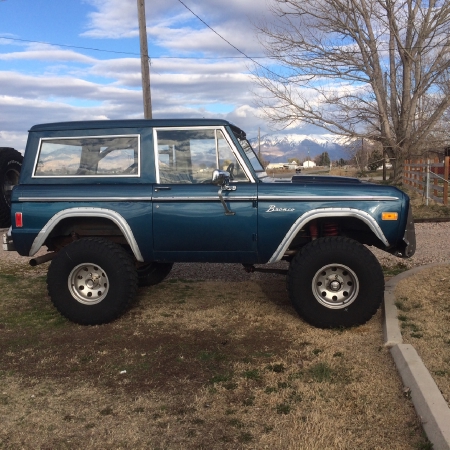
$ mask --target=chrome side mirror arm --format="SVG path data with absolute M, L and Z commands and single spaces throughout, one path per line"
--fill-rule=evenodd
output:
M 218 195 L 221 202 L 223 206 L 225 211 L 225 215 L 235 215 L 235 212 L 231 211 L 227 206 L 222 195 L 223 191 L 236 191 L 236 186 L 229 186 L 230 177 L 230 173 L 226 171 L 220 170 L 214 170 L 212 176 L 212 183 L 219 186 Z

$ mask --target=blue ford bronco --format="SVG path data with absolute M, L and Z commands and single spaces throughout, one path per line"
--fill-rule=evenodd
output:
M 401 257 L 411 257 L 415 250 L 415 235 L 409 198 L 397 188 L 372 184 L 350 178 L 295 175 L 289 180 L 269 178 L 242 130 L 225 120 L 201 119 L 137 120 L 52 123 L 33 126 L 30 131 L 18 182 L 10 191 L 11 227 L 3 237 L 3 248 L 30 257 L 32 266 L 50 260 L 47 278 L 49 296 L 60 313 L 75 323 L 90 325 L 111 322 L 126 311 L 140 287 L 162 282 L 176 262 L 241 263 L 247 271 L 271 271 L 270 264 L 282 260 L 288 261 L 287 288 L 294 307 L 305 320 L 318 327 L 349 327 L 364 323 L 377 311 L 383 298 L 384 280 L 380 264 L 366 245 L 376 247 Z M 49 250 L 46 254 L 34 256 L 44 246 Z M 255 268 L 253 264 L 267 264 L 266 268 Z

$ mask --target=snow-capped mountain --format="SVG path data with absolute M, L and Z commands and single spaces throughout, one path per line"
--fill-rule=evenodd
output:
M 341 158 L 348 159 L 348 155 L 345 150 L 345 140 L 338 136 L 330 134 L 311 135 L 293 134 L 274 134 L 261 137 L 261 152 L 265 160 L 272 163 L 283 162 L 287 162 L 288 158 L 299 158 L 302 162 L 309 156 L 312 161 L 318 155 L 324 152 L 328 152 L 329 156 L 332 161 L 337 160 Z M 252 139 L 251 143 L 256 152 L 258 149 L 258 139 Z

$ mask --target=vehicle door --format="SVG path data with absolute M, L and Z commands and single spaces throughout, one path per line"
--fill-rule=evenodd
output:
M 153 242 L 155 259 L 171 261 L 252 262 L 256 255 L 257 206 L 256 197 L 256 183 L 226 131 L 220 127 L 180 128 L 182 129 L 164 128 L 154 130 L 154 139 L 157 180 L 153 190 Z M 215 169 L 230 171 L 230 190 L 222 191 L 224 205 L 219 198 L 219 187 L 212 182 L 212 176 Z

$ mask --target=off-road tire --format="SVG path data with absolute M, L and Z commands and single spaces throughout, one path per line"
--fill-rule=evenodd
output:
M 165 263 L 153 262 L 146 265 L 139 267 L 137 270 L 139 282 L 139 287 L 152 286 L 158 284 L 164 280 L 168 275 L 173 267 L 173 263 Z
M 354 240 L 342 237 L 327 237 L 315 240 L 303 247 L 301 251 L 293 258 L 290 265 L 287 282 L 290 297 L 294 307 L 301 317 L 314 326 L 322 328 L 349 327 L 360 325 L 366 322 L 375 314 L 383 299 L 384 293 L 384 279 L 381 267 L 377 259 L 366 247 Z
M 73 322 L 84 325 L 97 325 L 111 322 L 123 314 L 136 296 L 138 285 L 138 277 L 133 258 L 121 246 L 103 238 L 84 238 L 73 242 L 62 249 L 52 261 L 47 274 L 47 280 L 48 292 L 54 305 L 62 315 Z
M 8 228 L 11 224 L 11 191 L 13 186 L 17 184 L 22 165 L 23 157 L 17 150 L 9 147 L 0 147 L 0 228 Z

